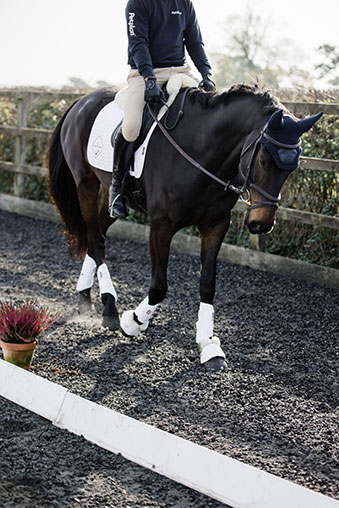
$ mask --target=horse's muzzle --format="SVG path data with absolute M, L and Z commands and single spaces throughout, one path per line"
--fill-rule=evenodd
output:
M 247 226 L 251 234 L 266 234 L 272 231 L 272 230 L 274 226 L 274 222 L 270 223 L 263 222 L 263 221 L 252 220 L 248 222 L 247 221 Z

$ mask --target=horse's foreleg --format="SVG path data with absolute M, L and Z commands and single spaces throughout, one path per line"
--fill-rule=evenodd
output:
M 125 311 L 122 315 L 120 325 L 122 330 L 125 335 L 132 336 L 138 335 L 146 330 L 151 319 L 159 303 L 165 298 L 167 291 L 167 267 L 171 240 L 174 233 L 171 227 L 167 222 L 159 221 L 151 222 L 150 235 L 150 250 L 152 265 L 152 279 L 148 295 L 138 306 L 135 310 Z
M 205 365 L 207 370 L 215 371 L 223 369 L 225 365 L 225 355 L 220 346 L 220 342 L 219 338 L 213 335 L 214 323 L 214 312 L 213 303 L 215 291 L 216 277 L 216 263 L 221 244 L 229 226 L 229 218 L 227 222 L 212 228 L 200 228 L 201 238 L 201 267 L 200 290 L 200 305 L 196 327 L 196 339 L 200 352 L 200 362 Z

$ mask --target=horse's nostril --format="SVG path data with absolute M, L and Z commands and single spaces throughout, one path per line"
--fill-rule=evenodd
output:
M 248 228 L 251 234 L 264 234 L 270 232 L 273 226 L 270 224 L 259 221 L 257 221 L 253 220 L 248 223 Z
M 260 223 L 257 221 L 252 221 L 248 223 L 248 228 L 250 232 L 250 233 L 255 234 L 259 234 L 260 232 Z

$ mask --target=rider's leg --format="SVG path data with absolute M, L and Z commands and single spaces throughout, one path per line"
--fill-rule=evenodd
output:
M 137 138 L 141 128 L 143 111 L 145 103 L 144 100 L 144 91 L 145 89 L 144 80 L 137 70 L 132 69 L 129 74 L 127 81 L 128 87 L 124 111 L 124 119 L 122 125 L 122 132 L 120 131 L 117 137 L 114 150 L 114 157 L 112 181 L 109 191 L 109 211 L 111 216 L 117 218 L 123 218 L 127 216 L 127 211 L 125 201 L 121 191 L 123 178 L 127 168 L 124 167 L 124 155 L 129 142 L 134 142 Z M 187 66 L 159 68 L 154 69 L 154 73 L 157 78 L 159 86 L 163 86 L 173 74 L 185 74 L 194 78 L 190 67 L 186 65 Z
M 189 65 L 183 65 L 185 66 L 170 67 L 162 68 L 158 68 L 154 69 L 154 73 L 157 79 L 157 81 L 160 87 L 162 87 L 164 83 L 168 81 L 169 80 L 171 76 L 178 74 L 184 74 L 188 76 L 194 80 L 198 82 L 198 81 L 197 77 L 193 74 L 192 69 Z
M 128 142 L 124 138 L 121 129 L 117 135 L 114 147 L 114 158 L 113 165 L 112 182 L 109 191 L 109 212 L 111 217 L 116 218 L 123 218 L 127 216 L 127 210 L 125 200 L 122 194 L 122 182 L 125 174 L 124 157 L 125 152 Z
M 114 157 L 112 179 L 112 183 L 109 190 L 109 212 L 112 218 L 123 218 L 127 216 L 127 212 L 125 200 L 122 194 L 122 184 L 125 173 L 127 169 L 124 164 L 124 158 L 126 151 L 129 142 L 134 142 L 138 136 L 141 128 L 144 103 L 144 80 L 136 70 L 131 70 L 128 79 L 128 88 L 126 97 L 126 101 L 124 109 L 124 118 L 122 128 L 117 136 L 114 148 Z

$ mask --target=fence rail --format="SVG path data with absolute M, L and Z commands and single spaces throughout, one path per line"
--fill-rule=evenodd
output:
M 47 168 L 26 164 L 26 143 L 33 137 L 43 137 L 47 140 L 53 130 L 32 128 L 27 127 L 27 117 L 29 105 L 35 101 L 43 99 L 64 100 L 68 103 L 82 96 L 81 93 L 45 91 L 41 92 L 25 90 L 0 90 L 0 100 L 12 101 L 16 104 L 17 118 L 16 126 L 8 126 L 0 125 L 0 134 L 6 134 L 15 137 L 15 155 L 14 162 L 0 160 L 0 169 L 13 173 L 13 192 L 14 196 L 22 198 L 24 194 L 24 175 L 37 176 L 46 176 Z M 339 230 L 339 217 L 330 216 L 282 207 L 277 210 L 277 217 L 284 220 Z M 327 115 L 334 115 L 339 116 L 339 103 L 325 103 L 293 102 L 284 101 L 283 104 L 293 113 L 299 115 L 309 115 L 322 111 Z M 339 173 L 339 161 L 312 157 L 301 157 L 300 170 L 309 169 Z M 256 235 L 251 235 L 251 248 L 260 251 L 265 251 L 264 237 Z M 234 210 L 240 211 L 244 210 L 244 204 L 238 202 Z

